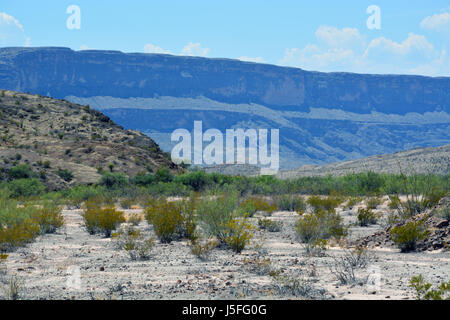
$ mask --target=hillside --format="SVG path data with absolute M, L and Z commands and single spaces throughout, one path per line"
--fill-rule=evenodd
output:
M 101 113 L 90 108 L 65 101 L 41 96 L 2 90 L 0 94 L 0 158 L 1 178 L 7 178 L 6 171 L 12 167 L 21 164 L 29 164 L 32 170 L 51 189 L 60 189 L 77 183 L 88 184 L 97 182 L 102 172 L 122 172 L 129 176 L 133 176 L 140 172 L 155 171 L 161 167 L 167 167 L 174 171 L 181 170 L 178 166 L 171 162 L 154 141 L 145 135 L 137 131 L 125 130 Z
M 316 165 L 357 159 L 378 154 L 386 154 L 419 147 L 435 147 L 450 144 L 450 77 L 437 78 L 407 75 L 375 75 L 344 73 L 324 73 L 228 59 L 218 59 L 94 50 L 76 51 L 66 48 L 2 48 L 0 52 L 0 88 L 46 95 L 85 105 L 99 110 L 124 127 L 141 131 L 153 138 L 165 152 L 173 147 L 169 136 L 175 129 L 184 128 L 192 131 L 194 120 L 202 120 L 204 129 L 215 128 L 223 132 L 230 128 L 280 128 L 280 159 L 282 168 L 296 168 L 306 164 Z
M 344 162 L 335 163 L 323 166 L 304 166 L 295 170 L 282 171 L 278 173 L 278 177 L 283 178 L 291 178 L 309 176 L 327 176 L 325 175 L 341 176 L 350 173 L 354 173 L 372 171 L 378 173 L 403 173 L 407 174 L 414 173 L 425 173 L 446 174 L 450 174 L 450 145 L 434 148 L 419 148 L 391 154 L 379 155 L 357 160 Z

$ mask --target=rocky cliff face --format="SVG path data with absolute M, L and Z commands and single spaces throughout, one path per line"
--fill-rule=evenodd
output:
M 75 51 L 65 48 L 0 48 L 0 88 L 47 95 L 57 98 L 64 98 L 100 109 L 114 120 L 128 128 L 144 130 L 166 149 L 170 150 L 169 134 L 180 126 L 188 129 L 194 121 L 181 121 L 185 119 L 207 121 L 221 130 L 233 127 L 280 128 L 281 160 L 283 167 L 294 167 L 303 164 L 320 164 L 403 150 L 409 148 L 425 146 L 436 146 L 450 143 L 450 78 L 434 78 L 418 76 L 372 75 L 310 72 L 298 69 L 224 59 L 213 59 L 152 54 L 127 54 L 115 51 Z

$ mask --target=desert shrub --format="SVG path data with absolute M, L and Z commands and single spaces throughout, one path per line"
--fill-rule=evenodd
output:
M 98 198 L 105 193 L 105 189 L 103 187 L 93 186 L 76 186 L 72 188 L 64 191 L 63 192 L 63 196 L 66 202 L 69 206 L 77 208 L 81 208 L 82 204 L 88 200 L 94 198 Z
M 254 227 L 248 221 L 245 217 L 240 219 L 235 218 L 225 224 L 225 242 L 231 249 L 237 253 L 240 253 L 250 242 L 253 237 L 252 231 L 254 231 Z
M 204 190 L 205 187 L 210 184 L 210 177 L 203 171 L 195 171 L 186 174 L 180 175 L 175 177 L 174 182 L 178 182 L 190 187 L 195 191 L 200 191 Z
M 417 221 L 410 221 L 402 225 L 393 227 L 390 231 L 391 238 L 401 250 L 403 252 L 412 251 L 416 249 L 416 245 L 418 241 L 426 239 L 430 233 L 426 229 L 424 220 L 419 220 Z
M 279 210 L 288 211 L 303 211 L 306 209 L 306 205 L 302 197 L 294 195 L 288 194 L 283 195 L 277 196 L 276 201 Z
M 46 202 L 34 209 L 32 216 L 39 225 L 41 235 L 42 234 L 52 233 L 56 232 L 56 230 L 64 225 L 64 219 L 62 215 L 62 211 L 60 207 L 56 204 L 50 202 Z
M 125 221 L 133 226 L 137 226 L 141 223 L 143 219 L 141 214 L 135 213 L 134 214 L 130 214 Z
M 42 194 L 45 192 L 45 188 L 41 181 L 34 179 L 20 179 L 14 180 L 8 183 L 8 188 L 10 192 L 10 196 L 13 198 L 26 197 L 37 196 Z
M 35 176 L 34 175 L 28 164 L 21 164 L 23 165 L 18 165 L 9 169 L 8 174 L 11 179 L 27 179 L 32 178 Z
M 0 225 L 0 252 L 9 252 L 15 249 L 33 241 L 39 234 L 40 229 L 38 223 L 31 218 L 27 218 L 22 221 L 14 223 L 10 225 Z
M 315 288 L 313 284 L 314 280 L 304 278 L 300 278 L 288 275 L 279 274 L 272 277 L 275 288 L 279 295 L 284 296 L 286 295 L 291 296 L 298 296 L 303 297 L 307 299 L 322 299 L 325 293 L 325 290 Z
M 145 260 L 149 259 L 150 255 L 155 243 L 154 237 L 145 237 L 141 231 L 137 229 L 132 226 L 126 226 L 121 228 L 120 228 L 118 232 L 112 234 L 112 238 L 116 241 L 118 247 L 128 252 L 129 255 L 132 260 Z
M 308 198 L 307 202 L 313 209 L 315 212 L 322 210 L 330 212 L 334 212 L 335 208 L 339 206 L 339 204 L 343 202 L 343 199 L 339 197 L 327 197 L 323 198 L 319 196 L 310 196 L 312 197 Z
M 183 223 L 183 217 L 182 212 L 180 207 L 177 203 L 173 202 L 169 202 L 164 199 L 155 201 L 153 205 L 147 208 L 145 212 L 146 218 L 149 223 L 153 225 L 155 233 L 162 243 L 169 243 L 179 238 L 179 231 Z
M 201 240 L 195 239 L 197 240 L 190 241 L 189 248 L 190 246 L 191 253 L 195 255 L 200 260 L 204 261 L 208 260 L 213 249 L 217 247 L 219 242 L 215 239 L 208 239 L 203 241 Z
M 242 216 L 247 215 L 245 216 L 252 217 L 257 211 L 265 212 L 269 214 L 273 213 L 276 209 L 276 207 L 274 204 L 270 204 L 262 198 L 253 196 L 248 199 L 247 199 L 240 203 L 238 208 L 237 211 L 238 215 Z
M 400 207 L 401 203 L 401 202 L 398 195 L 390 195 L 389 197 L 390 201 L 388 205 L 389 208 L 393 210 L 394 210 Z
M 173 174 L 172 174 L 168 168 L 159 168 L 155 174 L 155 178 L 157 182 L 164 182 L 162 183 L 172 182 L 174 178 Z
M 357 216 L 358 222 L 359 225 L 364 227 L 372 224 L 376 224 L 378 220 L 378 218 L 376 214 L 370 209 L 366 209 L 360 208 L 359 207 Z
M 143 186 L 147 186 L 155 183 L 156 181 L 156 177 L 152 174 L 138 174 L 132 179 L 132 183 L 136 185 Z
M 334 212 L 325 211 L 320 209 L 315 213 L 303 214 L 297 221 L 295 225 L 296 235 L 304 243 L 314 243 L 321 239 L 340 238 L 347 236 L 347 228 L 343 225 L 343 221 L 342 217 Z
M 196 240 L 198 236 L 197 229 L 197 208 L 199 200 L 199 196 L 196 192 L 191 192 L 189 198 L 182 201 L 177 202 L 181 211 L 183 219 L 182 223 L 179 229 L 179 233 L 181 237 L 189 239 L 192 241 Z
M 122 209 L 130 209 L 136 202 L 136 200 L 134 199 L 128 198 L 124 198 L 119 201 L 119 204 Z
M 270 219 L 265 218 L 263 219 L 258 219 L 258 225 L 261 230 L 266 230 L 270 232 L 280 232 L 282 229 L 282 222 L 270 220 Z
M 415 290 L 415 298 L 418 300 L 450 300 L 450 281 L 441 283 L 437 289 L 432 289 L 432 283 L 426 283 L 422 275 L 414 276 L 410 279 L 409 286 Z
M 61 177 L 64 181 L 68 182 L 72 181 L 74 177 L 71 171 L 70 171 L 66 169 L 58 168 L 57 172 L 56 172 L 59 177 Z
M 86 209 L 82 215 L 84 219 L 85 227 L 90 234 L 104 233 L 105 237 L 110 237 L 113 230 L 117 229 L 121 223 L 125 222 L 124 212 L 119 211 L 112 207 L 106 207 L 102 208 L 100 204 L 94 200 L 90 200 L 85 203 Z
M 99 185 L 106 187 L 108 189 L 119 189 L 124 187 L 128 185 L 129 183 L 127 177 L 122 173 L 114 173 L 110 172 L 105 174 L 101 177 L 99 181 Z
M 440 208 L 434 211 L 434 214 L 439 217 L 446 220 L 450 221 L 450 208 L 449 206 L 445 206 L 445 207 Z
M 216 237 L 223 245 L 227 236 L 227 229 L 226 225 L 234 218 L 234 212 L 237 206 L 237 196 L 234 194 L 228 194 L 226 195 L 221 195 L 214 199 L 205 199 L 199 202 L 198 208 L 197 210 L 198 218 L 203 228 L 207 235 Z
M 249 272 L 262 276 L 268 276 L 275 277 L 280 275 L 282 271 L 279 269 L 274 268 L 272 262 L 269 258 L 259 257 L 253 257 L 251 258 L 247 258 L 243 260 L 243 264 Z
M 382 203 L 382 199 L 378 197 L 370 197 L 367 201 L 367 209 L 375 209 Z

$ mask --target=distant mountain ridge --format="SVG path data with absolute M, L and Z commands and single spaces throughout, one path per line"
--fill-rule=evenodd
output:
M 324 164 L 361 158 L 372 155 L 390 153 L 412 148 L 445 145 L 450 143 L 450 77 L 435 78 L 405 75 L 370 75 L 346 73 L 324 73 L 228 59 L 215 59 L 158 54 L 126 53 L 115 51 L 76 51 L 66 48 L 2 48 L 0 52 L 0 88 L 47 95 L 90 106 L 101 111 L 126 128 L 140 130 L 152 137 L 166 151 L 171 151 L 170 133 L 177 128 L 192 130 L 193 120 L 202 120 L 205 129 L 216 128 L 223 131 L 229 128 L 280 128 L 280 160 L 283 168 L 294 168 L 306 164 Z

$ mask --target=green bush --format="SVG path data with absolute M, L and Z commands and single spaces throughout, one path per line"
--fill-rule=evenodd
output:
M 18 165 L 9 169 L 8 174 L 11 179 L 27 179 L 35 177 L 29 165 L 25 164 L 21 164 L 23 165 Z
M 360 208 L 358 210 L 357 220 L 358 218 L 358 224 L 363 227 L 366 226 L 377 223 L 378 219 L 377 215 L 370 209 L 366 209 Z
M 68 171 L 70 170 L 58 168 L 57 172 L 56 172 L 58 176 L 60 176 L 64 181 L 68 182 L 72 181 L 74 177 L 72 173 L 72 172 Z
M 334 212 L 336 207 L 337 207 L 345 200 L 339 197 L 325 197 L 323 198 L 319 196 L 312 196 L 308 198 L 307 203 L 312 207 L 315 212 L 322 210 L 330 212 Z
M 262 219 L 258 219 L 258 225 L 261 230 L 266 230 L 270 232 L 280 232 L 282 229 L 282 222 L 278 222 L 266 218 Z
M 42 194 L 45 192 L 45 188 L 41 181 L 37 179 L 18 179 L 12 181 L 8 183 L 7 187 L 10 192 L 10 196 L 13 198 L 26 197 L 37 196 Z
M 411 277 L 409 286 L 415 290 L 416 300 L 450 300 L 450 281 L 441 283 L 437 289 L 432 289 L 432 284 L 425 282 L 422 275 Z
M 306 208 L 306 205 L 302 197 L 294 195 L 286 194 L 284 195 L 277 196 L 276 201 L 279 210 L 286 211 L 293 211 L 297 212 L 299 211 L 303 212 Z
M 339 239 L 347 235 L 347 228 L 343 225 L 343 221 L 342 217 L 334 212 L 326 211 L 319 209 L 314 213 L 303 214 L 297 221 L 295 225 L 296 234 L 302 243 L 308 243 L 317 242 L 317 240 L 334 238 Z
M 203 171 L 195 171 L 197 172 L 193 172 L 186 174 L 180 175 L 175 177 L 174 181 L 190 187 L 195 191 L 202 191 L 210 182 L 210 177 Z
M 412 221 L 408 222 L 403 225 L 394 227 L 390 230 L 390 234 L 392 239 L 403 252 L 407 252 L 412 251 L 416 249 L 416 245 L 418 241 L 426 239 L 430 233 L 426 229 L 424 220 L 419 220 L 417 221 Z
M 100 178 L 99 185 L 106 187 L 108 189 L 119 189 L 123 188 L 129 184 L 127 177 L 122 173 L 110 173 L 112 172 L 104 174 L 104 175 Z
M 226 225 L 234 218 L 234 212 L 237 207 L 238 200 L 236 195 L 230 194 L 219 196 L 214 199 L 205 199 L 200 201 L 197 212 L 198 212 L 198 217 L 207 235 L 217 237 L 221 243 L 225 243 L 227 229 Z
M 270 214 L 272 214 L 277 208 L 274 204 L 270 204 L 262 198 L 253 196 L 248 199 L 247 199 L 240 203 L 238 209 L 237 208 L 238 215 L 242 216 L 247 215 L 245 216 L 251 217 L 257 212 L 259 211 L 264 212 Z
M 137 175 L 132 179 L 132 183 L 139 186 L 148 186 L 154 184 L 156 181 L 156 177 L 152 174 L 141 174 Z

